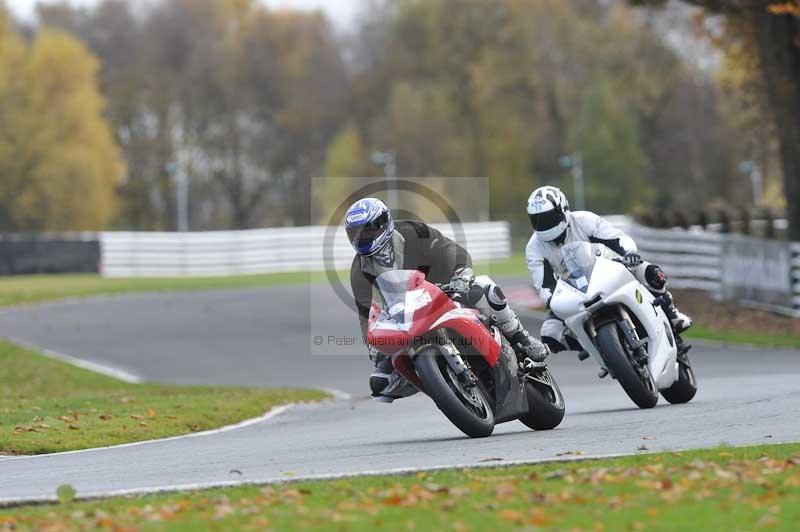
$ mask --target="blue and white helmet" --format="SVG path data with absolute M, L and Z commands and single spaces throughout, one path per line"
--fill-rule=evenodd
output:
M 345 218 L 345 228 L 350 242 L 358 254 L 367 256 L 372 255 L 384 247 L 391 239 L 394 228 L 394 223 L 390 210 L 381 200 L 374 198 L 365 198 L 355 202 L 347 211 Z
M 553 186 L 543 186 L 533 191 L 528 200 L 527 209 L 534 231 L 543 241 L 553 241 L 563 234 L 569 224 L 568 213 L 570 209 L 568 200 L 561 190 Z

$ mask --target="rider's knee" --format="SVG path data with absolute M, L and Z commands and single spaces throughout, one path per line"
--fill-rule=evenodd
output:
M 665 290 L 667 281 L 667 276 L 659 266 L 654 264 L 649 264 L 645 270 L 645 279 L 649 287 L 656 292 L 662 292 Z
M 567 348 L 564 342 L 565 324 L 560 320 L 552 318 L 545 320 L 540 331 L 541 341 L 550 347 L 551 352 L 557 352 L 566 350 Z
M 467 295 L 468 303 L 471 307 L 479 307 L 484 300 L 493 311 L 501 311 L 507 308 L 507 301 L 502 289 L 487 276 L 484 275 L 476 277 Z

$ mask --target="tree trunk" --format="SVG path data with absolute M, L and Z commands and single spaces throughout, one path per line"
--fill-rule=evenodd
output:
M 766 86 L 769 102 L 775 118 L 779 140 L 785 195 L 787 203 L 787 217 L 789 225 L 789 240 L 800 241 L 800 18 L 789 15 L 776 15 L 769 13 L 766 7 L 762 5 L 753 9 L 750 14 L 755 32 L 762 75 Z

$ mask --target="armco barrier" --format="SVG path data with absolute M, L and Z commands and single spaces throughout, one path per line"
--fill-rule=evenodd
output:
M 634 224 L 626 217 L 614 217 L 612 222 L 629 232 L 636 241 L 645 260 L 658 264 L 668 273 L 671 287 L 681 289 L 697 289 L 705 291 L 719 299 L 733 300 L 782 312 L 800 318 L 800 243 L 785 243 L 733 234 L 725 234 L 695 229 L 653 229 Z
M 323 254 L 327 234 L 332 237 L 328 247 L 333 266 L 337 269 L 349 268 L 354 254 L 342 228 L 329 229 L 324 226 L 311 226 L 232 231 L 181 233 L 139 232 L 105 232 L 100 234 L 102 257 L 102 275 L 111 277 L 198 276 L 216 276 L 299 271 L 321 271 L 325 269 Z M 509 224 L 504 222 L 463 223 L 464 243 L 475 261 L 510 257 L 511 251 Z M 450 238 L 455 236 L 451 226 L 432 224 Z
M 100 248 L 97 233 L 69 233 L 67 234 L 45 234 L 41 235 L 13 234 L 0 235 L 0 276 L 14 275 L 57 273 L 95 273 L 99 272 Z

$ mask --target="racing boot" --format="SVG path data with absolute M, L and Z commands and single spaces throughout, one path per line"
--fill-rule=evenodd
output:
M 531 363 L 540 365 L 545 359 L 549 353 L 549 349 L 541 342 L 528 333 L 524 328 L 515 312 L 510 307 L 503 292 L 498 285 L 487 276 L 477 276 L 468 292 L 467 299 L 468 304 L 490 319 L 494 323 L 509 342 L 522 365 L 527 367 Z
M 512 336 L 510 342 L 516 354 L 518 359 L 525 367 L 532 366 L 529 361 L 533 362 L 534 365 L 543 363 L 550 353 L 548 346 L 535 338 L 531 335 L 520 325 L 519 331 Z
M 387 403 L 391 403 L 396 399 L 407 397 L 416 393 L 417 389 L 394 370 L 391 357 L 381 353 L 371 353 L 370 357 L 375 364 L 374 370 L 370 377 L 369 383 L 372 396 L 376 401 Z
M 670 321 L 675 334 L 680 334 L 690 328 L 693 322 L 691 318 L 677 309 L 674 303 L 672 295 L 668 290 L 659 296 L 661 302 L 661 306 Z

